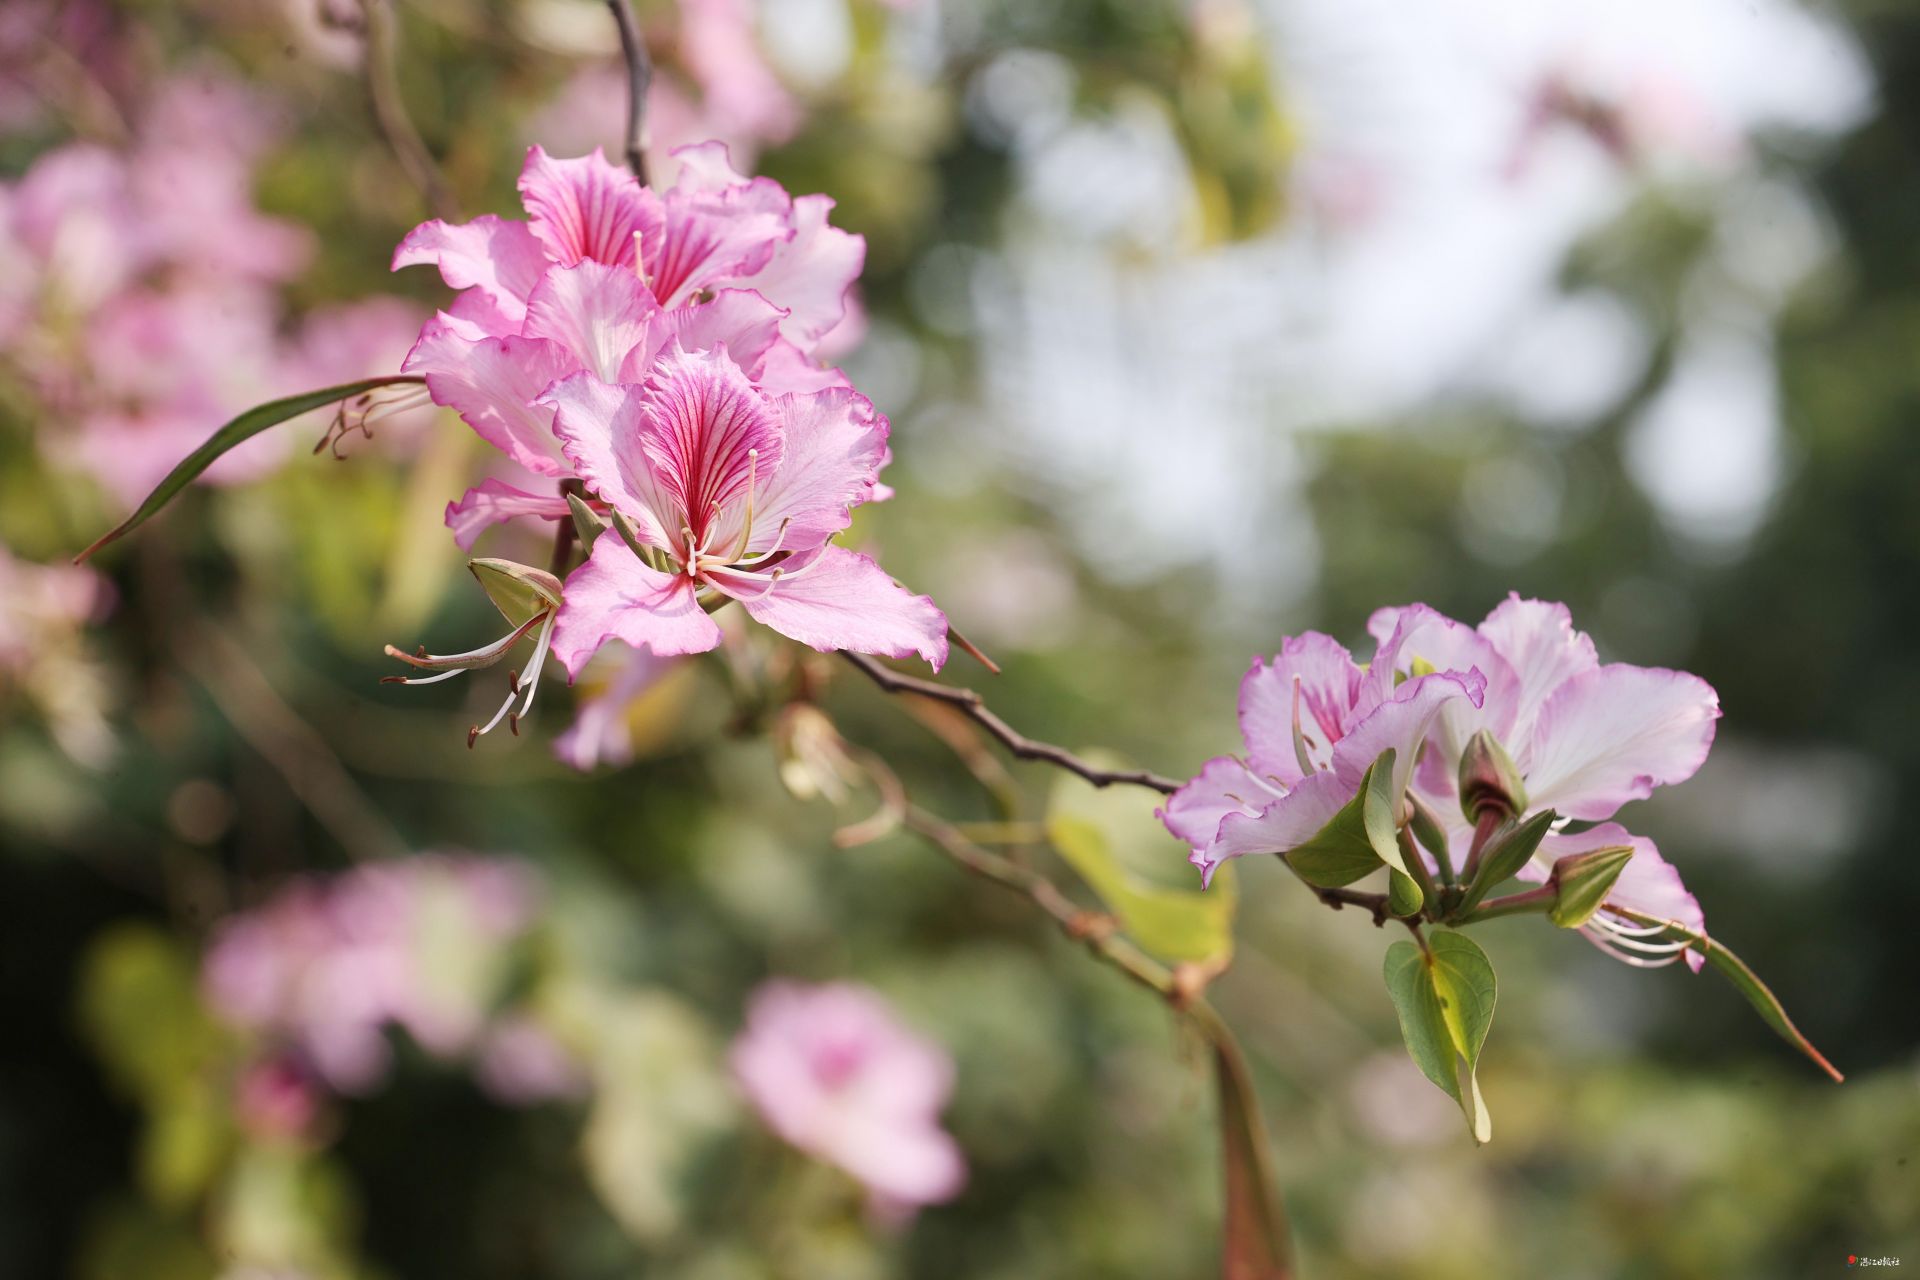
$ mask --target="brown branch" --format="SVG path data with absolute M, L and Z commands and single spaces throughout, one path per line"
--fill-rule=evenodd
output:
M 844 651 L 839 655 L 862 672 L 885 692 L 917 695 L 955 707 L 989 733 L 1018 758 L 1051 763 L 1099 787 L 1121 784 L 1138 786 L 1171 795 L 1181 783 L 1145 770 L 1108 770 L 1096 766 L 1058 746 L 1025 737 L 985 706 L 983 698 L 971 689 L 948 686 L 898 673 L 865 655 Z
M 397 38 L 389 0 L 360 0 L 365 26 L 365 73 L 369 96 L 379 130 L 411 182 L 417 187 L 433 216 L 446 220 L 459 215 L 448 187 L 432 155 L 407 112 L 401 92 L 397 66 Z
M 625 162 L 643 186 L 648 183 L 647 165 L 645 153 L 647 143 L 646 98 L 652 76 L 652 67 L 643 38 L 637 27 L 629 0 L 606 0 L 617 26 L 622 52 L 628 72 L 628 106 L 624 145 Z

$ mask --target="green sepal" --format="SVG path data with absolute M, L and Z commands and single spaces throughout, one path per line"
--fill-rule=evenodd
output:
M 608 528 L 608 522 L 594 511 L 580 495 L 569 489 L 565 493 L 577 538 L 584 551 L 590 552 L 598 536 Z
M 562 600 L 562 584 L 554 575 L 546 571 L 503 559 L 475 558 L 468 561 L 468 567 L 493 603 L 510 625 L 519 627 L 534 618 L 558 608 Z
M 1358 880 L 1386 865 L 1395 868 L 1413 891 L 1400 890 L 1401 900 L 1412 902 L 1408 915 L 1419 910 L 1422 901 L 1420 891 L 1407 874 L 1397 840 L 1392 783 L 1395 752 L 1389 747 L 1369 766 L 1355 794 L 1312 838 L 1285 854 L 1289 864 L 1306 882 L 1322 887 L 1340 887 Z
M 1585 924 L 1602 904 L 1634 854 L 1631 845 L 1607 847 L 1565 857 L 1555 863 L 1551 879 L 1558 895 L 1548 914 L 1553 923 L 1562 928 L 1577 928 Z
M 1556 817 L 1554 811 L 1548 810 L 1535 815 L 1523 822 L 1505 821 L 1497 828 L 1482 848 L 1480 864 L 1454 911 L 1455 916 L 1466 915 L 1495 888 L 1513 876 L 1531 860 Z

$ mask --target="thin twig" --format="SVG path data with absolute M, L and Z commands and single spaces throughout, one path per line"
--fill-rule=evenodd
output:
M 1138 786 L 1168 795 L 1179 789 L 1179 782 L 1145 770 L 1110 770 L 1097 767 L 1061 747 L 1025 737 L 985 706 L 980 694 L 968 688 L 947 686 L 898 673 L 865 655 L 844 651 L 840 655 L 886 692 L 914 694 L 953 706 L 978 724 L 1018 758 L 1047 762 L 1070 772 L 1099 787 L 1121 784 Z
M 646 100 L 652 76 L 652 67 L 643 37 L 637 27 L 629 0 L 606 0 L 617 26 L 622 52 L 628 70 L 628 107 L 624 146 L 625 159 L 630 169 L 642 185 L 648 184 L 646 156 L 647 137 Z
M 397 66 L 397 40 L 390 0 L 359 0 L 365 20 L 365 72 L 368 91 L 378 127 L 401 166 L 435 217 L 448 220 L 457 217 L 457 209 L 439 168 L 407 112 L 401 92 Z

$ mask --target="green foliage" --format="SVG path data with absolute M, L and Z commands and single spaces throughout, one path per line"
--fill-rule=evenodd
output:
M 1463 934 L 1437 931 L 1423 948 L 1408 940 L 1394 943 L 1387 952 L 1383 974 L 1410 1055 L 1423 1074 L 1461 1105 L 1476 1143 L 1483 1144 L 1491 1139 L 1491 1123 L 1477 1077 L 1478 1062 L 1493 1015 L 1497 989 L 1493 967 L 1482 949 Z
M 1466 886 L 1454 911 L 1455 916 L 1466 916 L 1494 889 L 1512 877 L 1529 862 L 1558 815 L 1549 810 L 1534 815 L 1522 823 L 1509 819 L 1496 828 L 1482 849 L 1480 863 L 1473 877 Z

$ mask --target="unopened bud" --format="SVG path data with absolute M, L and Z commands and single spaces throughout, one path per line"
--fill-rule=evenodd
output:
M 830 718 L 810 703 L 796 702 L 784 706 L 773 721 L 772 736 L 778 762 L 779 777 L 786 789 L 798 799 L 808 801 L 823 797 L 836 804 L 845 802 L 860 774 Z
M 1458 783 L 1462 811 L 1468 821 L 1477 824 L 1483 811 L 1491 806 L 1508 815 L 1519 815 L 1525 811 L 1527 803 L 1526 791 L 1519 771 L 1506 751 L 1490 732 L 1481 729 L 1470 739 L 1462 755 L 1458 775 Z
M 1565 857 L 1556 862 L 1550 878 L 1558 896 L 1548 915 L 1555 925 L 1564 928 L 1580 928 L 1599 908 L 1634 854 L 1631 845 L 1607 847 Z

